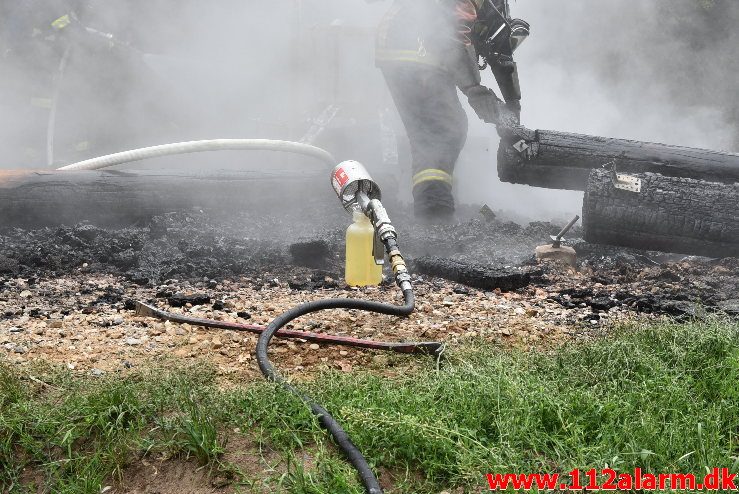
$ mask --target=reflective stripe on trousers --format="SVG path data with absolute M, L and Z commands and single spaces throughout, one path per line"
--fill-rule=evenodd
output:
M 432 181 L 437 181 L 446 183 L 451 186 L 453 185 L 453 176 L 443 170 L 432 168 L 427 168 L 415 174 L 412 179 L 413 185 L 414 187 L 422 183 Z

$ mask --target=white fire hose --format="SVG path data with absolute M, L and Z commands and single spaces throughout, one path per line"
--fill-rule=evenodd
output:
M 158 157 L 208 151 L 241 150 L 279 151 L 305 155 L 321 160 L 332 168 L 336 165 L 336 161 L 330 153 L 320 148 L 306 144 L 288 141 L 261 139 L 215 139 L 183 142 L 154 146 L 116 153 L 75 163 L 58 168 L 58 170 L 96 170 L 126 163 Z

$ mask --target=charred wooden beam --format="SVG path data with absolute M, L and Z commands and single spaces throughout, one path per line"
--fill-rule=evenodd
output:
M 728 184 L 688 178 L 670 177 L 652 173 L 632 174 L 640 183 L 638 192 L 617 188 L 612 173 L 606 170 L 592 170 L 584 199 L 583 214 L 584 237 L 588 242 L 713 257 L 739 257 L 739 183 Z
M 544 273 L 539 267 L 487 266 L 444 258 L 425 256 L 415 260 L 413 264 L 414 271 L 418 273 L 442 278 L 475 288 L 487 291 L 498 289 L 502 291 L 511 291 L 528 286 L 534 278 L 540 276 Z
M 312 268 L 322 269 L 326 268 L 329 264 L 332 252 L 329 243 L 324 239 L 317 239 L 313 240 L 308 240 L 294 243 L 289 246 L 289 251 L 293 261 L 297 265 Z
M 293 178 L 248 171 L 214 171 L 200 172 L 171 170 L 161 171 L 120 171 L 112 170 L 90 171 L 42 171 L 15 170 L 0 172 L 0 227 L 37 227 L 70 224 L 87 221 L 103 226 L 129 225 L 163 213 L 197 207 L 214 210 L 235 211 L 257 206 L 263 208 L 294 203 L 294 208 L 299 206 L 297 197 L 305 197 L 305 189 L 314 187 L 318 190 L 326 187 L 323 174 L 299 173 Z
M 739 154 L 660 144 L 544 130 L 531 131 L 522 127 L 501 141 L 498 154 L 498 174 L 502 181 L 556 189 L 585 190 L 591 170 L 616 160 L 620 171 L 637 173 L 650 172 L 675 177 L 683 177 L 725 183 L 739 182 Z M 527 146 L 526 153 L 514 148 Z

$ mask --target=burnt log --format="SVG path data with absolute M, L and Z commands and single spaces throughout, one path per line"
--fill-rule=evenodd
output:
M 43 171 L 13 170 L 0 172 L 0 227 L 39 227 L 72 224 L 87 221 L 100 226 L 124 226 L 133 224 L 163 213 L 199 208 L 228 212 L 257 207 L 261 209 L 281 206 L 293 202 L 295 208 L 299 207 L 298 197 L 304 197 L 306 188 L 326 189 L 325 178 L 321 173 L 297 173 L 292 177 L 278 177 L 260 172 L 240 171 L 211 171 L 203 172 L 168 170 L 123 171 L 111 170 L 87 171 Z
M 328 266 L 331 255 L 331 248 L 328 242 L 324 239 L 317 239 L 298 242 L 294 243 L 289 246 L 289 250 L 294 264 L 310 268 L 324 269 Z
M 482 290 L 489 291 L 497 289 L 504 291 L 511 291 L 528 286 L 536 277 L 540 277 L 543 273 L 541 268 L 533 267 L 487 266 L 444 258 L 425 256 L 417 259 L 412 263 L 414 272 L 445 279 Z
M 523 127 L 502 140 L 498 152 L 498 173 L 501 181 L 554 189 L 585 190 L 591 170 L 615 161 L 620 172 L 641 173 L 647 172 L 658 173 L 665 176 L 682 177 L 725 183 L 739 182 L 739 154 L 621 139 L 617 139 L 545 130 L 531 131 Z M 524 140 L 529 150 L 529 157 L 513 148 L 513 144 Z
M 614 184 L 612 174 L 605 170 L 592 170 L 584 198 L 583 213 L 584 238 L 587 242 L 711 257 L 739 257 L 739 183 L 728 184 L 680 177 L 670 177 L 652 173 L 632 174 L 641 180 L 641 190 L 637 192 L 619 189 Z

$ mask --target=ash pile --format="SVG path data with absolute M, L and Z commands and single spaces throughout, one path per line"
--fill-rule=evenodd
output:
M 320 203 L 297 214 L 244 212 L 226 216 L 199 209 L 160 215 L 126 228 L 102 228 L 89 223 L 32 229 L 7 228 L 0 231 L 0 290 L 7 292 L 41 280 L 69 276 L 110 275 L 126 284 L 152 288 L 177 280 L 206 285 L 230 279 L 255 289 L 283 284 L 296 291 L 346 288 L 343 281 L 344 229 L 348 219 L 331 204 Z M 538 293 L 566 309 L 586 310 L 593 321 L 612 310 L 686 317 L 702 317 L 714 312 L 739 316 L 739 261 L 735 258 L 713 259 L 591 244 L 583 240 L 583 230 L 576 225 L 569 233 L 569 244 L 578 255 L 575 268 L 561 263 L 538 263 L 534 255 L 535 248 L 560 231 L 562 225 L 545 222 L 518 223 L 478 213 L 478 207 L 468 207 L 461 213 L 467 218 L 459 223 L 442 226 L 419 225 L 399 207 L 394 215 L 416 280 L 430 282 L 445 278 L 455 284 L 455 291 Z M 4 317 L 13 317 L 20 308 L 6 306 Z

